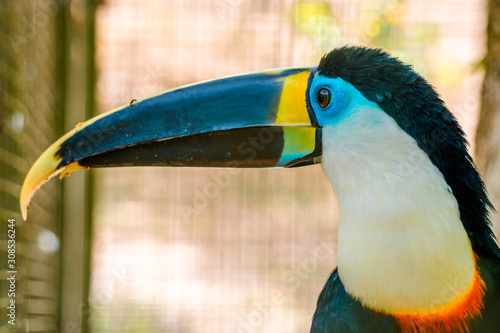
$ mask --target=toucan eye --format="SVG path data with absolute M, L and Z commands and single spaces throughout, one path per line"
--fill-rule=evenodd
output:
M 328 89 L 324 88 L 320 88 L 316 93 L 316 99 L 318 104 L 321 108 L 325 108 L 329 105 L 331 98 L 331 93 Z

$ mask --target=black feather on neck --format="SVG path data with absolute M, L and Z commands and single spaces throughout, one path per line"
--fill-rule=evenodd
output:
M 489 209 L 493 209 L 488 197 L 483 183 L 468 152 L 468 145 L 463 132 L 456 119 L 446 107 L 432 86 L 409 66 L 404 64 L 381 50 L 361 47 L 343 47 L 333 50 L 322 58 L 318 68 L 318 73 L 332 78 L 338 77 L 350 83 L 369 100 L 375 103 L 396 121 L 399 126 L 409 135 L 415 139 L 421 149 L 426 152 L 433 164 L 440 170 L 458 202 L 461 220 L 470 239 L 474 252 L 479 255 L 489 255 L 500 257 L 500 250 L 495 241 L 488 217 Z

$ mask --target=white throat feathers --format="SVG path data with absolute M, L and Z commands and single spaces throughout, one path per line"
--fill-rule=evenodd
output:
M 426 312 L 445 308 L 459 298 L 471 285 L 475 272 L 475 261 L 469 238 L 461 222 L 457 202 L 440 171 L 433 165 L 426 153 L 419 148 L 415 140 L 404 132 L 395 121 L 375 104 L 366 100 L 361 95 L 351 101 L 347 115 L 341 121 L 323 125 L 323 168 L 330 180 L 339 202 L 338 272 L 347 292 L 367 307 L 385 313 L 405 313 Z

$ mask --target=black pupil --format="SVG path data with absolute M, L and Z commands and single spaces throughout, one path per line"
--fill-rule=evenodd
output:
M 324 88 L 322 88 L 317 91 L 316 96 L 317 101 L 320 107 L 323 108 L 327 107 L 330 101 L 331 95 L 330 91 Z

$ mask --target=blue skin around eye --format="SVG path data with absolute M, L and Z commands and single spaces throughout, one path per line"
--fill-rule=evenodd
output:
M 340 122 L 351 113 L 361 111 L 361 109 L 356 107 L 362 105 L 373 106 L 378 109 L 378 106 L 374 103 L 368 100 L 351 84 L 340 78 L 331 78 L 321 75 L 317 75 L 312 82 L 310 90 L 309 90 L 311 105 L 316 116 L 319 125 L 322 126 L 333 125 Z M 326 108 L 321 108 L 316 99 L 316 92 L 322 88 L 327 88 L 331 93 L 331 100 Z

